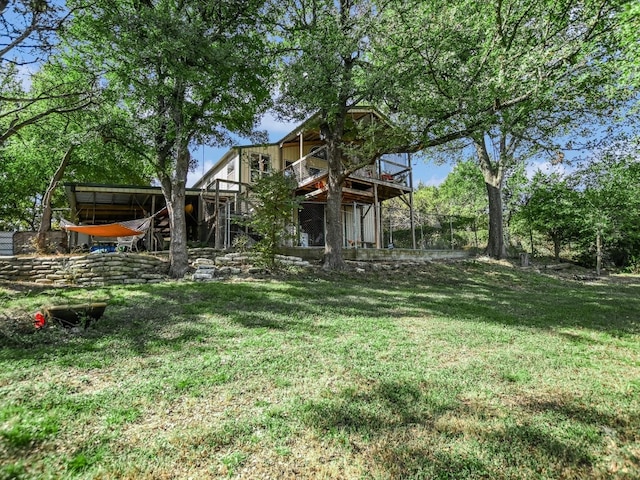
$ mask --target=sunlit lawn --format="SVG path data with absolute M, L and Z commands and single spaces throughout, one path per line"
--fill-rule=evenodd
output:
M 200 284 L 186 282 L 79 290 L 28 291 L 0 288 L 0 479 L 11 478 L 350 478 L 403 479 L 414 478 L 640 478 L 640 278 L 590 284 L 550 278 L 535 273 L 467 261 L 378 274 L 301 276 L 275 280 L 234 281 Z M 108 299 L 106 316 L 83 332 L 68 332 L 55 326 L 36 333 L 24 321 L 43 303 Z

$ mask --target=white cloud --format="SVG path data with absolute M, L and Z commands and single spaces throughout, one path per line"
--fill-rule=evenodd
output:
M 431 176 L 430 178 L 426 179 L 414 179 L 414 187 L 418 187 L 416 186 L 421 183 L 422 185 L 427 186 L 438 186 L 442 184 L 446 179 L 446 175 L 445 177 L 437 176 Z
M 532 163 L 531 163 L 526 166 L 526 176 L 530 179 L 534 176 L 536 172 L 540 171 L 544 174 L 547 175 L 555 173 L 557 174 L 564 175 L 570 173 L 570 168 L 566 165 L 561 163 L 553 164 L 548 161 L 537 161 Z
M 297 127 L 299 123 L 297 122 L 289 122 L 278 120 L 272 113 L 268 113 L 263 117 L 258 129 L 267 131 L 270 141 L 276 141 L 280 139 Z

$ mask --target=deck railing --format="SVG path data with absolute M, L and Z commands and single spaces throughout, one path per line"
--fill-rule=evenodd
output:
M 327 153 L 326 146 L 323 146 L 308 154 L 285 168 L 285 175 L 290 176 L 296 180 L 298 187 L 310 183 L 323 176 L 327 173 L 328 169 L 326 157 Z M 369 165 L 355 171 L 352 175 L 363 179 L 374 179 L 394 183 L 405 187 L 409 185 L 409 168 L 387 162 L 384 163 L 385 171 L 379 172 L 379 164 Z
M 324 176 L 327 173 L 328 169 L 326 158 L 326 146 L 324 146 L 308 154 L 287 167 L 285 169 L 285 174 L 294 178 L 299 186 L 309 183 L 317 178 Z

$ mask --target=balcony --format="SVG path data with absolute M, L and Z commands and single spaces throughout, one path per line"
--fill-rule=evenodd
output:
M 285 168 L 285 175 L 295 179 L 299 188 L 315 183 L 328 173 L 328 167 L 326 157 L 326 145 L 314 151 L 313 151 Z
M 373 164 L 360 168 L 351 174 L 343 187 L 343 201 L 358 201 L 371 204 L 375 199 L 384 200 L 398 196 L 410 191 L 410 167 L 405 164 L 399 163 L 384 156 Z M 326 177 L 328 173 L 327 155 L 326 146 L 321 146 L 285 168 L 285 174 L 296 181 L 299 194 L 304 195 L 306 200 L 321 201 L 326 200 Z

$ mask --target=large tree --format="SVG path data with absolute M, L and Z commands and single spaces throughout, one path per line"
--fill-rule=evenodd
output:
M 129 184 L 149 184 L 151 176 L 140 165 L 137 153 L 131 149 L 131 145 L 124 145 L 113 141 L 112 130 L 131 124 L 120 109 L 91 93 L 84 108 L 42 117 L 39 121 L 23 127 L 17 135 L 12 136 L 6 141 L 2 152 L 3 160 L 0 164 L 0 221 L 3 228 L 26 228 L 44 233 L 51 228 L 52 206 L 56 206 L 61 198 L 56 188 L 60 181 L 97 182 L 121 182 Z M 66 85 L 71 89 L 81 83 L 89 93 L 95 87 L 92 77 L 59 64 L 46 64 L 33 78 L 31 93 L 37 96 L 40 92 L 49 90 L 51 83 Z M 51 98 L 30 105 L 25 114 L 34 117 L 43 111 L 64 106 L 65 98 Z
M 489 202 L 490 224 L 488 255 L 499 258 L 505 255 L 502 195 L 505 173 L 515 164 L 526 160 L 529 155 L 542 149 L 556 150 L 559 146 L 555 139 L 570 132 L 577 137 L 579 127 L 585 125 L 587 116 L 608 110 L 614 104 L 607 95 L 615 84 L 615 70 L 607 62 L 616 52 L 617 32 L 623 19 L 619 15 L 625 1 L 598 0 L 589 2 L 544 0 L 494 0 L 485 2 L 436 0 L 429 2 L 403 2 L 389 14 L 389 35 L 381 50 L 388 58 L 403 59 L 388 74 L 395 82 L 390 83 L 388 99 L 395 108 L 408 115 L 421 144 L 426 147 L 437 144 L 441 138 L 466 138 L 475 151 L 478 165 L 484 177 Z M 619 90 L 618 101 L 625 91 Z
M 65 6 L 64 2 L 43 0 L 0 0 L 0 147 L 11 137 L 19 133 L 21 129 L 38 122 L 50 115 L 63 113 L 84 108 L 86 101 L 86 91 L 82 85 L 76 85 L 72 88 L 62 82 L 51 82 L 46 90 L 41 89 L 36 93 L 31 91 L 32 76 L 57 48 L 59 40 L 58 33 L 64 26 L 73 12 Z M 52 100 L 48 108 L 33 108 L 37 103 L 46 103 Z
M 121 105 L 138 122 L 134 133 L 138 140 L 149 146 L 153 154 L 143 157 L 153 168 L 162 188 L 169 214 L 171 230 L 170 259 L 170 276 L 181 278 L 188 268 L 187 242 L 184 206 L 187 175 L 192 162 L 189 147 L 198 142 L 220 145 L 229 143 L 231 132 L 248 136 L 255 134 L 256 118 L 270 98 L 269 84 L 270 80 L 269 57 L 265 52 L 266 38 L 260 17 L 264 1 L 256 0 L 242 0 L 231 2 L 211 2 L 203 0 L 134 0 L 118 2 L 98 0 L 78 11 L 70 38 L 72 45 L 89 67 L 103 78 L 106 88 L 121 101 Z
M 377 27 L 380 11 L 376 2 L 369 0 L 288 0 L 279 3 L 281 20 L 275 33 L 280 39 L 285 53 L 280 74 L 280 95 L 277 101 L 277 107 L 283 116 L 300 120 L 312 114 L 317 115 L 319 129 L 327 147 L 328 170 L 324 269 L 341 269 L 344 264 L 342 252 L 343 244 L 343 230 L 341 226 L 341 211 L 342 189 L 349 174 L 368 164 L 372 164 L 385 148 L 392 149 L 401 142 L 400 137 L 390 125 L 358 125 L 350 120 L 348 109 L 362 103 L 376 103 L 378 90 L 375 84 L 369 59 L 372 37 L 380 33 Z
M 544 174 L 538 170 L 531 180 L 526 196 L 521 207 L 516 214 L 516 220 L 523 225 L 524 229 L 530 231 L 532 253 L 535 253 L 532 231 L 536 231 L 542 234 L 553 243 L 554 259 L 559 262 L 562 248 L 570 241 L 578 238 L 580 231 L 579 224 L 578 203 L 579 195 L 570 179 L 558 173 Z
M 610 259 L 615 263 L 623 265 L 638 261 L 640 257 L 640 233 L 638 227 L 640 223 L 640 157 L 638 153 L 639 141 L 625 143 L 620 143 L 599 152 L 572 175 L 577 186 L 578 198 L 575 219 L 581 230 L 580 244 L 584 252 L 595 252 L 597 270 L 599 274 L 604 254 L 608 253 Z

